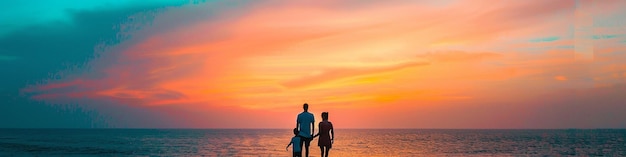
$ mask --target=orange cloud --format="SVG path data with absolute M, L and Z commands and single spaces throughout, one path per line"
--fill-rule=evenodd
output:
M 567 28 L 571 28 L 574 18 L 574 1 L 559 1 L 555 2 L 535 1 L 497 2 L 489 1 L 462 1 L 443 6 L 433 6 L 406 1 L 393 1 L 344 6 L 339 2 L 269 2 L 254 4 L 243 10 L 221 12 L 216 15 L 187 21 L 183 15 L 204 14 L 203 5 L 187 10 L 173 9 L 156 17 L 152 26 L 136 32 L 136 38 L 118 45 L 113 45 L 89 64 L 92 71 L 68 76 L 64 78 L 26 88 L 22 92 L 33 94 L 33 98 L 53 102 L 62 98 L 64 103 L 77 97 L 99 100 L 112 100 L 130 105 L 151 108 L 176 107 L 176 117 L 188 112 L 196 114 L 188 116 L 201 126 L 215 126 L 218 122 L 198 120 L 204 118 L 237 118 L 217 111 L 239 114 L 251 114 L 258 121 L 282 118 L 278 116 L 264 117 L 254 111 L 287 114 L 305 101 L 315 105 L 315 111 L 328 110 L 345 114 L 338 117 L 339 122 L 371 126 L 350 116 L 376 121 L 366 115 L 391 116 L 395 113 L 376 113 L 382 111 L 402 113 L 421 110 L 444 115 L 424 114 L 404 118 L 441 118 L 440 124 L 429 121 L 427 127 L 466 126 L 455 120 L 468 119 L 472 121 L 491 120 L 502 126 L 510 126 L 499 120 L 500 112 L 510 113 L 517 118 L 528 118 L 533 112 L 522 103 L 546 93 L 558 92 L 564 89 L 590 88 L 595 83 L 594 79 L 615 84 L 623 83 L 624 77 L 605 77 L 624 72 L 625 57 L 610 57 L 623 50 L 622 45 L 608 44 L 599 49 L 596 57 L 599 62 L 581 62 L 575 60 L 574 40 Z M 530 42 L 547 36 L 559 36 L 553 42 Z M 223 123 L 217 125 L 231 127 L 256 125 L 243 122 L 239 125 Z M 511 109 L 493 104 L 514 105 Z M 523 120 L 511 120 L 512 123 L 523 123 Z M 554 84 L 554 79 L 567 82 Z M 177 24 L 178 19 L 188 23 Z M 359 110 L 352 114 L 346 110 Z M 478 111 L 482 106 L 489 109 Z
M 567 77 L 563 76 L 555 76 L 554 79 L 560 81 L 566 81 L 567 79 Z
M 372 67 L 350 68 L 334 69 L 324 70 L 317 74 L 296 79 L 285 82 L 284 85 L 288 87 L 296 87 L 306 85 L 314 85 L 317 83 L 326 81 L 331 80 L 344 78 L 349 77 L 358 77 L 362 75 L 369 75 L 378 73 L 383 72 L 390 72 L 410 67 L 429 65 L 425 62 L 419 63 L 420 62 L 407 63 L 385 67 Z

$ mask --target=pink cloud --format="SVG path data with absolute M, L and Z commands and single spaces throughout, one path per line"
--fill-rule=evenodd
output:
M 246 3 L 241 9 L 218 6 L 227 2 L 217 2 L 169 9 L 157 15 L 151 25 L 131 33 L 132 38 L 117 45 L 109 45 L 80 72 L 65 75 L 61 80 L 52 80 L 24 88 L 23 92 L 35 99 L 52 103 L 71 103 L 78 99 L 112 102 L 160 111 L 166 115 L 190 121 L 183 126 L 235 127 L 250 126 L 261 127 L 264 121 L 292 116 L 281 116 L 305 101 L 312 101 L 319 108 L 358 117 L 368 115 L 381 107 L 391 107 L 389 111 L 402 113 L 424 109 L 443 115 L 427 114 L 405 118 L 440 118 L 440 123 L 426 122 L 431 127 L 462 127 L 469 126 L 455 120 L 466 119 L 476 126 L 491 127 L 533 126 L 520 119 L 497 121 L 498 117 L 529 118 L 526 114 L 537 113 L 534 108 L 526 108 L 523 104 L 538 97 L 538 93 L 557 93 L 567 89 L 586 89 L 582 92 L 594 92 L 593 83 L 614 85 L 623 83 L 625 57 L 614 53 L 623 51 L 619 44 L 606 44 L 596 50 L 596 62 L 576 62 L 573 48 L 557 48 L 574 44 L 570 29 L 573 25 L 575 5 L 573 1 L 524 1 L 504 2 L 482 1 L 458 1 L 445 5 L 400 1 L 347 4 L 339 2 L 275 2 Z M 484 111 L 462 105 L 486 103 L 495 104 Z M 532 43 L 528 40 L 556 36 L 559 40 Z M 259 124 L 252 124 L 234 115 L 251 115 Z M 341 122 L 350 123 L 356 121 L 348 116 L 339 116 Z M 266 124 L 277 127 L 290 126 L 291 122 L 282 122 L 278 124 Z M 361 110 L 363 114 L 345 112 L 340 109 Z M 554 99 L 567 99 L 567 95 L 559 95 Z M 480 120 L 495 121 L 492 125 L 487 122 L 479 124 Z M 589 102 L 601 100 L 590 96 Z M 256 113 L 271 111 L 274 115 Z M 447 110 L 452 110 L 454 114 L 443 114 Z M 510 125 L 503 122 L 513 122 L 520 125 Z M 378 115 L 394 115 L 390 112 Z M 207 14 L 210 9 L 218 10 Z M 228 119 L 220 122 L 214 119 Z

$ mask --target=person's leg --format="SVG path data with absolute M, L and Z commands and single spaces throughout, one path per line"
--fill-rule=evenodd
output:
M 325 149 L 325 157 L 328 157 L 329 153 L 329 149 L 331 148 L 327 147 Z
M 320 147 L 321 157 L 325 156 L 324 155 L 324 147 L 322 146 L 318 146 Z
M 304 144 L 306 143 L 305 140 L 306 138 L 301 137 L 300 140 L 300 146 L 301 150 L 304 150 L 302 149 Z M 301 157 L 302 155 L 302 151 L 300 151 L 299 153 L 300 155 L 299 156 Z M 308 152 L 308 149 L 307 150 Z
M 306 138 L 308 139 L 305 141 L 305 146 L 306 152 L 305 156 L 308 157 L 309 157 L 309 148 L 311 140 L 311 139 Z

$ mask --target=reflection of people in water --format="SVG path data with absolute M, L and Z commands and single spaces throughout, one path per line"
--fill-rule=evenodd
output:
M 291 140 L 289 144 L 287 145 L 286 149 L 288 152 L 288 147 L 293 144 L 293 157 L 301 157 L 302 155 L 301 145 L 301 137 L 299 136 L 298 135 L 299 132 L 297 128 L 294 128 L 293 130 L 294 136 Z
M 334 142 L 334 131 L 332 123 L 328 121 L 328 112 L 324 112 L 321 114 L 323 121 L 319 123 L 319 132 L 313 137 L 315 137 L 319 136 L 318 141 L 318 146 L 320 147 L 321 153 L 321 157 L 328 157 L 329 149 L 331 149 Z
M 304 104 L 303 105 L 303 109 L 304 111 L 302 113 L 298 114 L 297 119 L 296 128 L 300 129 L 299 130 L 299 134 L 298 135 L 302 137 L 300 142 L 300 146 L 305 145 L 306 155 L 306 157 L 310 156 L 309 155 L 309 151 L 310 141 L 312 140 L 315 127 L 314 126 L 314 122 L 315 122 L 313 114 L 308 112 L 308 104 L 306 103 Z

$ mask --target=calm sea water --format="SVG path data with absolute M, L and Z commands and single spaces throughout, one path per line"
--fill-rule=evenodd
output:
M 0 156 L 291 156 L 291 148 L 288 152 L 285 148 L 293 135 L 290 129 L 0 129 Z M 501 156 L 517 156 L 521 155 L 538 156 L 546 155 L 555 156 L 593 156 L 597 155 L 614 156 L 626 156 L 626 130 L 621 129 L 597 130 L 434 130 L 410 129 L 398 130 L 376 129 L 337 129 L 336 134 L 336 139 L 329 156 L 484 156 L 488 155 Z M 311 156 L 320 156 L 320 151 L 316 139 L 312 142 L 311 151 Z

